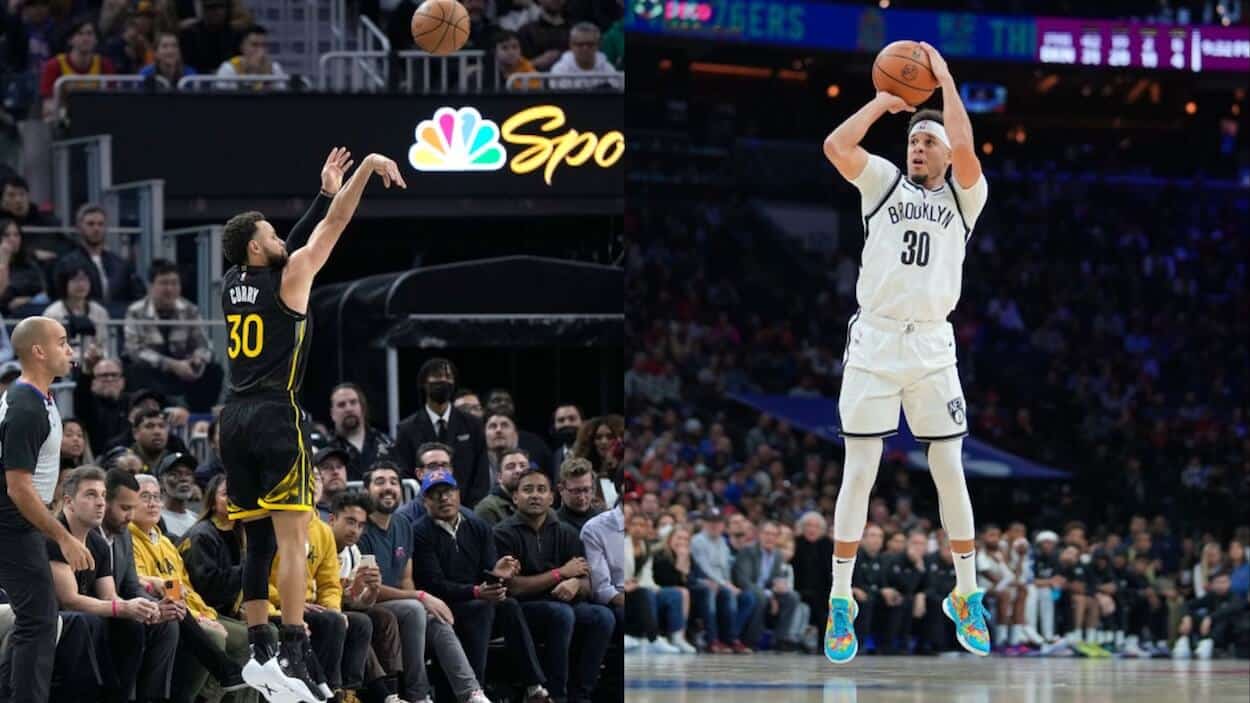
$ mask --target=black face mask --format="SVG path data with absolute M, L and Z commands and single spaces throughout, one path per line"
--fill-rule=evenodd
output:
M 576 440 L 578 429 L 570 426 L 566 426 L 553 430 L 553 438 L 562 446 L 572 446 Z
M 432 401 L 439 404 L 447 403 L 451 398 L 454 386 L 451 382 L 438 381 L 427 384 L 426 389 L 428 398 Z

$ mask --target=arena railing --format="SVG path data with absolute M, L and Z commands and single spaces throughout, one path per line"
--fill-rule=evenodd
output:
M 376 48 L 367 50 L 331 51 L 322 55 L 319 64 L 319 83 L 321 91 L 350 93 L 384 91 L 390 84 L 391 56 L 397 59 L 400 73 L 396 81 L 398 89 L 406 93 L 478 94 L 482 92 L 486 70 L 485 52 L 480 50 L 461 51 L 442 56 L 435 56 L 419 50 L 391 52 L 387 49 Z
M 65 75 L 57 79 L 53 86 L 54 113 L 58 119 L 64 119 L 64 98 L 66 93 L 75 90 L 97 90 L 108 89 L 118 91 L 137 91 L 150 81 L 148 77 L 136 75 Z M 151 78 L 162 87 L 168 89 L 170 85 L 169 81 L 160 75 Z
M 265 90 L 281 91 L 286 90 L 291 83 L 298 82 L 304 90 L 310 90 L 313 86 L 306 76 L 298 75 L 255 75 L 246 74 L 233 76 L 199 75 L 184 76 L 177 84 L 178 89 L 190 92 L 205 92 L 218 90 L 227 91 L 234 91 L 240 88 L 249 88 L 261 83 Z
M 374 22 L 363 14 L 359 19 L 356 35 L 356 51 L 337 49 L 321 55 L 318 60 L 318 87 L 322 91 L 355 93 L 385 91 L 387 86 L 388 63 L 391 47 L 390 40 Z
M 608 88 L 615 92 L 625 92 L 625 74 L 621 72 L 603 72 L 585 73 L 573 75 L 532 72 L 511 74 L 508 78 L 506 86 L 509 91 L 530 91 L 537 90 L 553 92 L 568 91 L 602 90 Z

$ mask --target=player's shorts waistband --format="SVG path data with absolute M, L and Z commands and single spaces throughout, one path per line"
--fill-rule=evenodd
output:
M 881 316 L 861 310 L 856 315 L 856 321 L 865 323 L 869 326 L 883 331 L 907 334 L 911 333 L 936 331 L 944 327 L 948 324 L 945 320 L 928 321 L 910 320 L 899 320 Z

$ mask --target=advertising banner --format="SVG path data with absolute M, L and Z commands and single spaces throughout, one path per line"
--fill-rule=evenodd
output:
M 717 40 L 872 53 L 891 42 L 905 39 L 929 42 L 951 57 L 1046 63 L 1173 70 L 1250 72 L 1250 28 L 1201 25 L 1177 26 L 1102 20 L 888 9 L 862 5 L 831 4 L 814 0 L 632 0 L 625 26 L 632 32 Z
M 485 203 L 493 199 L 606 199 L 623 197 L 624 173 L 623 96 L 618 94 L 451 96 L 336 95 L 312 94 L 225 95 L 104 94 L 83 92 L 69 95 L 70 137 L 112 134 L 113 182 L 164 178 L 166 197 L 216 199 L 302 197 L 316 186 L 321 165 L 331 148 L 345 145 L 358 161 L 374 150 L 397 160 L 409 189 L 370 189 L 370 199 L 470 199 Z

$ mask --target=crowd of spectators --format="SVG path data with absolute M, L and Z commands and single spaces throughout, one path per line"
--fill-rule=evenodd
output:
M 353 383 L 339 384 L 325 401 L 331 424 L 316 423 L 308 453 L 315 471 L 317 512 L 309 531 L 306 619 L 316 655 L 337 701 L 397 702 L 572 701 L 609 700 L 620 686 L 619 653 L 624 614 L 618 553 L 603 545 L 604 523 L 621 512 L 604 510 L 618 493 L 610 480 L 617 474 L 624 424 L 621 416 L 586 417 L 575 403 L 557 406 L 543 435 L 517 426 L 515 400 L 505 388 L 482 394 L 468 388 L 449 359 L 432 359 L 417 372 L 424 405 L 400 424 L 394 437 L 371 424 L 366 393 Z M 73 572 L 53 544 L 48 548 L 62 612 L 52 700 L 116 700 L 175 701 L 255 700 L 243 687 L 239 669 L 249 655 L 242 615 L 242 530 L 227 518 L 227 489 L 215 414 L 192 414 L 149 387 L 129 393 L 118 360 L 101 356 L 88 366 L 74 393 L 76 416 L 63 420 L 62 470 L 52 510 L 95 556 L 95 573 Z M 275 624 L 280 616 L 275 563 L 271 575 L 271 613 Z M 0 641 L 12 624 L 8 606 L 0 603 Z M 0 394 L 18 373 L 11 366 L 0 375 Z M 75 665 L 88 656 L 96 667 Z
M 105 0 L 101 3 L 62 3 L 49 0 L 13 0 L 0 8 L 0 86 L 4 93 L 4 110 L 19 121 L 32 110 L 50 120 L 59 116 L 58 96 L 53 93 L 57 79 L 66 76 L 138 75 L 147 78 L 148 89 L 174 89 L 184 76 L 215 75 L 227 78 L 243 75 L 286 77 L 287 73 L 270 54 L 269 30 L 258 23 L 242 0 Z M 470 37 L 464 48 L 485 50 L 489 59 L 485 85 L 502 91 L 514 73 L 542 72 L 570 77 L 550 84 L 560 89 L 624 88 L 619 74 L 624 68 L 623 6 L 621 0 L 557 0 L 524 0 L 508 1 L 465 0 L 471 23 Z M 406 0 L 357 8 L 385 28 L 395 52 L 416 48 L 408 25 L 418 2 Z M 242 87 L 258 90 L 283 86 L 283 81 L 244 83 Z M 214 83 L 219 90 L 240 87 L 224 81 Z M 536 87 L 524 82 L 513 88 L 526 89 Z
M 1059 549 L 1065 565 L 1099 572 L 1082 588 L 1066 574 L 1050 635 L 1081 645 L 1102 642 L 1090 618 L 1113 622 L 1110 646 L 1123 628 L 1120 651 L 1147 650 L 1138 617 L 1162 617 L 1154 601 L 1166 604 L 1166 619 L 1149 624 L 1151 651 L 1163 640 L 1171 648 L 1192 631 L 1201 640 L 1230 613 L 1201 626 L 1213 609 L 1194 588 L 1191 569 L 1204 544 L 1225 555 L 1236 587 L 1245 535 L 1229 541 L 1250 497 L 1246 335 L 1247 290 L 1244 192 L 1205 188 L 1203 181 L 1111 184 L 1054 170 L 996 170 L 990 159 L 991 200 L 969 244 L 960 303 L 953 315 L 972 437 L 1073 475 L 1062 481 L 970 480 L 978 523 L 1022 521 L 1000 550 L 993 534 L 984 550 L 1011 563 L 1018 548 L 1041 569 L 1039 534 L 1058 531 L 1076 550 Z M 852 189 L 833 190 L 842 236 L 830 250 L 805 249 L 732 186 L 703 185 L 691 175 L 683 186 L 643 186 L 648 207 L 631 213 L 626 300 L 630 366 L 625 378 L 628 431 L 626 463 L 636 478 L 642 554 L 667 547 L 667 522 L 708 533 L 694 517 L 716 510 L 746 519 L 741 533 L 781 530 L 782 551 L 790 532 L 822 539 L 831 522 L 841 477 L 841 447 L 731 400 L 735 393 L 837 398 L 846 321 L 854 314 L 858 248 L 858 202 Z M 765 621 L 780 621 L 769 646 L 804 645 L 800 620 L 822 629 L 830 568 L 827 555 L 815 560 L 799 537 L 791 565 L 811 614 L 780 618 L 786 599 L 750 593 L 782 575 L 736 580 L 732 567 L 702 581 L 715 598 L 686 585 L 700 636 L 686 639 L 709 650 L 758 647 L 758 603 L 765 603 Z M 939 563 L 943 550 L 935 492 L 902 451 L 890 451 L 878 475 L 872 521 L 886 531 L 879 538 L 912 563 Z M 1147 586 L 1131 586 L 1150 606 L 1143 611 L 1107 585 L 1106 573 L 1123 576 L 1135 567 L 1136 515 L 1156 526 Z M 953 638 L 928 635 L 923 615 L 915 615 L 910 646 L 897 637 L 896 614 L 870 619 L 880 649 L 946 646 Z M 1222 628 L 1213 649 L 1227 652 L 1244 644 L 1244 587 L 1231 606 L 1237 627 Z M 1056 646 L 1049 638 L 1028 638 L 1024 629 L 994 638 L 996 644 Z M 908 583 L 911 591 L 892 585 L 882 609 L 903 607 L 894 592 L 914 597 L 928 586 Z M 1002 613 L 1035 626 L 1032 595 L 1027 608 Z M 1081 521 L 1089 544 L 1070 542 L 1066 527 Z M 1049 575 L 1023 579 L 1033 588 L 1056 588 Z M 747 545 L 729 523 L 730 553 Z M 670 163 L 669 173 L 688 173 L 687 164 Z M 935 610 L 915 600 L 913 614 Z M 822 587 L 800 574 L 819 574 Z M 910 535 L 920 519 L 925 534 Z

